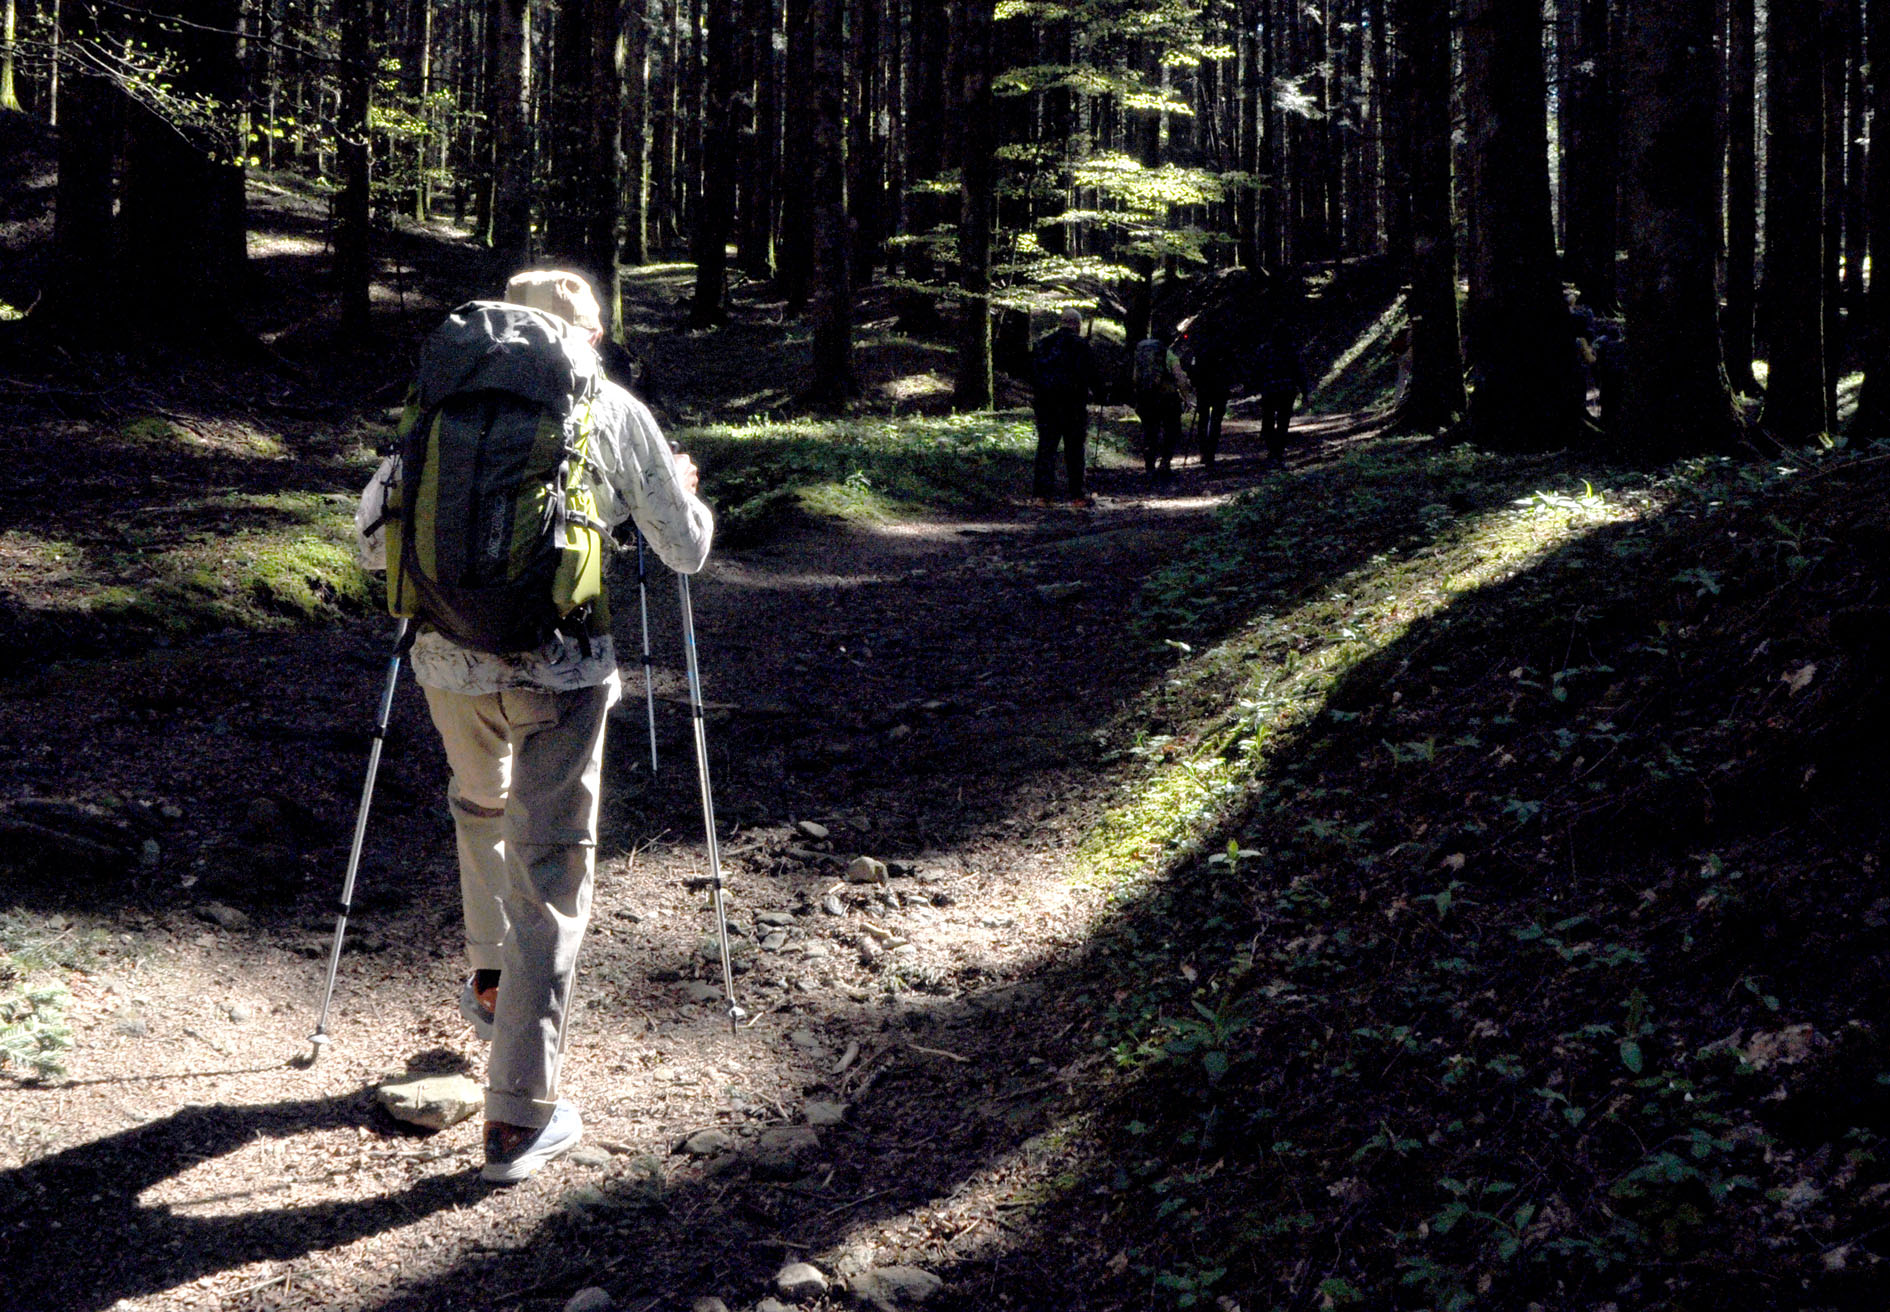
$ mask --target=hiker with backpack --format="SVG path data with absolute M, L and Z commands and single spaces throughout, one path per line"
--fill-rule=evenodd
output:
M 1032 349 L 1032 404 L 1038 440 L 1033 468 L 1033 496 L 1046 503 L 1055 497 L 1055 465 L 1059 446 L 1063 452 L 1069 500 L 1078 505 L 1085 504 L 1084 464 L 1088 422 L 1088 402 L 1095 385 L 1095 368 L 1079 310 L 1067 308 L 1060 312 L 1058 329 L 1040 340 Z
M 1194 432 L 1198 455 L 1204 472 L 1211 476 L 1214 470 L 1224 417 L 1234 383 L 1231 354 L 1223 333 L 1213 325 L 1197 322 L 1185 331 L 1180 356 L 1182 365 L 1193 387 L 1195 402 Z
M 1284 450 L 1292 412 L 1297 401 L 1309 393 L 1308 382 L 1298 347 L 1289 329 L 1283 324 L 1275 324 L 1268 329 L 1256 349 L 1250 366 L 1250 387 L 1259 398 L 1262 432 L 1269 466 L 1277 468 L 1285 464 Z
M 1172 458 L 1179 442 L 1186 378 L 1177 353 L 1161 337 L 1152 335 L 1137 344 L 1134 352 L 1131 377 L 1134 408 L 1140 422 L 1145 468 L 1150 478 L 1165 482 L 1172 477 Z
M 483 1179 L 506 1185 L 525 1179 L 580 1141 L 579 1109 L 557 1096 L 576 968 L 592 899 L 605 721 L 622 692 L 601 570 L 609 528 L 631 519 L 666 565 L 685 575 L 702 569 L 712 540 L 712 512 L 696 495 L 698 474 L 689 457 L 672 452 L 646 406 L 602 374 L 596 347 L 603 334 L 598 303 L 584 278 L 560 271 L 531 271 L 509 280 L 503 301 L 474 301 L 454 311 L 427 342 L 394 450 L 371 481 L 357 516 L 364 565 L 387 569 L 389 610 L 414 620 L 411 660 L 451 767 L 446 799 L 455 826 L 470 972 L 460 992 L 459 1009 L 491 1048 L 487 1074 Z

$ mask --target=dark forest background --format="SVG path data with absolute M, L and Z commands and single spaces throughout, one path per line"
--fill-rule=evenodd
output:
M 1401 416 L 1418 428 L 1466 420 L 1484 445 L 1522 450 L 1612 440 L 1637 460 L 1734 447 L 1757 436 L 1798 444 L 1835 430 L 1841 379 L 1862 372 L 1859 424 L 1882 427 L 1886 304 L 1867 278 L 1872 249 L 1890 227 L 1890 171 L 1875 166 L 1870 133 L 1886 82 L 1870 74 L 1886 19 L 1865 0 L 1329 0 L 157 0 L 7 0 L 0 103 L 58 125 L 56 239 L 30 318 L 68 333 L 94 332 L 115 296 L 165 305 L 158 333 L 240 333 L 245 280 L 245 175 L 294 173 L 329 192 L 334 312 L 351 332 L 370 326 L 370 286 L 398 218 L 451 217 L 491 247 L 496 272 L 533 261 L 579 267 L 611 290 L 624 267 L 679 256 L 695 263 L 694 324 L 724 320 L 731 278 L 766 280 L 811 326 L 817 351 L 812 403 L 839 404 L 852 392 L 851 325 L 858 288 L 880 279 L 899 292 L 902 328 L 957 332 L 956 404 L 990 406 L 993 365 L 1028 339 L 1026 311 L 1076 301 L 1142 334 L 1175 280 L 1238 267 L 1273 285 L 1341 260 L 1379 263 L 1406 289 L 1411 373 Z M 1587 423 L 1563 291 L 1627 327 L 1625 404 L 1609 435 Z

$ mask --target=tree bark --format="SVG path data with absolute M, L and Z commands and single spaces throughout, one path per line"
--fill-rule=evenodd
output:
M 1452 218 L 1452 74 L 1449 0 L 1400 0 L 1400 37 L 1405 83 L 1403 95 L 1408 136 L 1410 235 L 1409 276 L 1410 372 L 1405 399 L 1396 418 L 1401 426 L 1416 429 L 1450 428 L 1460 421 L 1467 407 L 1458 309 L 1455 225 Z
M 813 377 L 808 399 L 816 405 L 838 409 L 857 391 L 851 358 L 852 332 L 851 245 L 847 219 L 845 191 L 845 0 L 810 0 L 809 29 L 813 42 L 813 149 L 811 191 L 812 263 L 808 300 L 813 334 Z
M 622 137 L 625 103 L 623 12 L 621 0 L 586 0 L 590 10 L 588 28 L 590 38 L 587 159 L 579 201 L 583 227 L 582 263 L 593 280 L 604 314 L 606 330 L 621 342 L 621 274 L 623 159 Z
M 649 259 L 650 142 L 651 138 L 649 45 L 650 37 L 647 0 L 631 0 L 625 28 L 626 42 L 624 56 L 625 78 L 623 212 L 623 260 L 632 265 L 643 265 Z
M 236 321 L 231 311 L 243 303 L 246 256 L 246 216 L 240 111 L 244 90 L 237 35 L 238 6 L 234 0 L 174 0 L 161 11 L 149 8 L 133 18 L 129 36 L 164 52 L 173 62 L 170 84 L 178 98 L 156 108 L 141 104 L 130 111 L 123 198 L 120 211 L 125 257 L 119 294 L 133 303 L 165 305 L 163 332 L 227 335 Z
M 1469 279 L 1466 326 L 1474 385 L 1469 416 L 1476 439 L 1490 448 L 1511 450 L 1548 449 L 1568 445 L 1581 434 L 1584 415 L 1575 347 L 1557 275 L 1547 171 L 1546 96 L 1538 6 L 1507 0 L 1466 0 L 1463 55 L 1471 202 L 1477 211 L 1467 263 Z
M 1755 306 L 1757 218 L 1755 35 L 1755 0 L 1729 0 L 1727 55 L 1727 97 L 1726 248 L 1724 302 L 1721 329 L 1724 356 L 1730 387 L 1750 397 L 1759 391 L 1752 371 Z
M 815 81 L 817 49 L 820 43 L 814 24 L 814 0 L 784 0 L 787 36 L 782 175 L 795 181 L 783 191 L 778 261 L 778 286 L 790 313 L 798 314 L 806 307 L 811 289 L 814 237 L 813 204 L 806 181 L 814 175 L 817 165 L 814 148 L 819 110 Z
M 1854 429 L 1859 436 L 1876 440 L 1890 435 L 1890 66 L 1890 5 L 1879 3 L 1866 6 L 1868 52 L 1873 63 L 1870 90 L 1872 120 L 1886 136 L 1872 135 L 1867 164 L 1868 246 L 1872 275 L 1869 281 L 1864 377 Z
M 694 206 L 694 251 L 696 278 L 689 323 L 692 328 L 706 327 L 725 321 L 724 295 L 726 287 L 727 245 L 732 231 L 738 161 L 738 137 L 735 121 L 738 72 L 734 0 L 709 0 L 707 11 L 707 96 L 703 159 L 696 175 L 699 194 Z
M 1625 23 L 1623 97 L 1636 108 L 1623 122 L 1623 214 L 1628 242 L 1623 305 L 1631 347 L 1628 357 L 1622 439 L 1635 459 L 1659 462 L 1699 451 L 1732 449 L 1741 428 L 1721 364 L 1714 281 L 1717 247 L 1715 99 L 1698 93 L 1714 84 L 1714 0 L 1636 0 Z
M 1616 220 L 1617 136 L 1610 8 L 1609 0 L 1565 0 L 1574 29 L 1570 64 L 1562 70 L 1565 103 L 1565 150 L 1562 163 L 1562 195 L 1567 275 L 1597 313 L 1611 313 L 1617 303 L 1615 256 L 1617 245 Z
M 490 20 L 495 51 L 489 111 L 493 119 L 494 167 L 491 244 L 500 275 L 508 275 L 526 266 L 530 258 L 530 221 L 532 198 L 533 146 L 527 127 L 527 93 L 529 60 L 526 0 L 491 0 Z
M 958 99 L 963 115 L 959 234 L 961 301 L 960 337 L 954 403 L 959 410 L 989 410 L 993 401 L 992 354 L 990 326 L 990 269 L 995 183 L 992 79 L 993 0 L 958 0 L 955 48 L 960 54 L 959 67 L 962 82 Z
M 370 321 L 372 264 L 370 222 L 371 214 L 371 162 L 368 129 L 372 77 L 371 54 L 371 15 L 368 0 L 342 0 L 337 9 L 340 28 L 340 110 L 336 130 L 343 183 L 336 202 L 334 242 L 335 269 L 343 332 L 354 334 L 366 331 Z
M 1819 49 L 1819 12 L 1812 4 L 1776 4 L 1771 7 L 1767 47 L 1766 244 L 1763 300 L 1769 368 L 1761 423 L 1778 441 L 1794 444 L 1813 442 L 1830 429 L 1825 372 L 1823 293 L 1823 80 Z
M 74 70 L 60 79 L 55 107 L 59 125 L 52 262 L 55 273 L 33 313 L 33 320 L 81 336 L 115 322 L 116 256 L 113 217 L 113 167 L 122 128 L 123 98 L 115 85 L 103 77 Z M 61 7 L 59 40 L 69 48 L 92 46 L 106 36 L 92 0 L 66 0 Z

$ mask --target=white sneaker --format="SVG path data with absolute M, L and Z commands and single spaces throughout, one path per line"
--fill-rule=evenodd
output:
M 556 1105 L 551 1121 L 508 1154 L 501 1152 L 497 1129 L 489 1123 L 486 1136 L 486 1162 L 481 1172 L 482 1180 L 501 1184 L 514 1184 L 528 1178 L 544 1165 L 577 1145 L 582 1137 L 582 1118 L 573 1103 L 561 1099 Z

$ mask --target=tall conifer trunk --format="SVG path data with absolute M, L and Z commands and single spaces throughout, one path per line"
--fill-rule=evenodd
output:
M 1753 395 L 1759 391 L 1752 370 L 1755 307 L 1757 218 L 1755 38 L 1755 0 L 1729 0 L 1727 47 L 1727 119 L 1726 242 L 1724 304 L 1721 326 L 1724 359 L 1730 386 L 1739 393 Z
M 1717 208 L 1714 100 L 1699 91 L 1714 84 L 1713 0 L 1636 0 L 1626 23 L 1623 66 L 1625 96 L 1637 109 L 1623 120 L 1623 219 L 1629 247 L 1623 298 L 1630 342 L 1622 436 L 1634 458 L 1659 462 L 1696 451 L 1731 448 L 1740 428 L 1721 365 L 1714 280 L 1717 246 Z
M 1547 172 L 1546 95 L 1539 7 L 1514 0 L 1465 0 L 1463 56 L 1471 204 L 1476 210 L 1467 262 L 1469 289 L 1465 323 L 1475 387 L 1470 402 L 1471 427 L 1478 441 L 1495 449 L 1550 449 L 1570 444 L 1581 434 L 1583 414 L 1577 358 L 1557 274 Z
M 1769 367 L 1761 423 L 1779 441 L 1796 444 L 1812 441 L 1830 429 L 1824 340 L 1823 105 L 1818 6 L 1810 1 L 1770 6 L 1767 51 L 1766 239 L 1764 292 L 1765 334 Z

